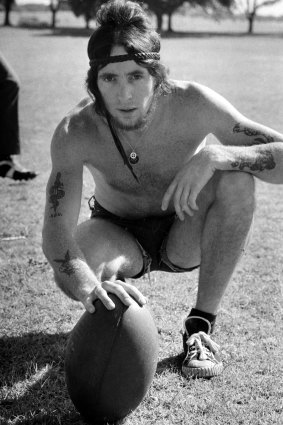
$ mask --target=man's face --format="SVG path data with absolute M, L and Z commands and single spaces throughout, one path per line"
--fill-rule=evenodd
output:
M 133 60 L 108 64 L 98 72 L 98 88 L 103 99 L 106 108 L 112 117 L 114 122 L 117 127 L 126 130 L 134 130 L 145 126 L 149 118 L 150 112 L 152 112 L 152 107 L 154 96 L 155 79 L 149 73 L 147 69 L 139 65 Z M 112 49 L 111 56 L 128 54 L 122 46 L 116 46 Z

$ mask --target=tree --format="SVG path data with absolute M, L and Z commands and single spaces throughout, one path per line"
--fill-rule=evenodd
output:
M 199 6 L 203 8 L 204 10 L 209 11 L 215 11 L 222 7 L 223 8 L 229 9 L 235 2 L 235 0 L 187 0 L 186 2 L 190 4 L 192 6 Z
M 51 11 L 52 15 L 51 26 L 53 29 L 56 27 L 56 16 L 58 9 L 59 11 L 60 4 L 60 0 L 50 0 L 50 4 L 49 7 Z
M 172 32 L 172 16 L 175 11 L 184 3 L 184 0 L 145 0 L 145 2 L 148 6 L 149 10 L 153 12 L 156 16 L 157 20 L 157 29 L 160 33 L 161 32 L 163 23 L 163 17 L 164 15 L 168 15 L 168 32 Z
M 157 29 L 159 32 L 162 30 L 163 20 L 163 15 L 168 15 L 168 32 L 172 32 L 172 15 L 179 7 L 185 3 L 189 4 L 193 7 L 199 6 L 208 11 L 212 11 L 216 10 L 220 7 L 229 8 L 231 7 L 235 0 L 145 0 L 145 2 L 148 6 L 149 10 L 155 14 L 157 18 Z
M 101 4 L 105 3 L 108 0 L 69 0 L 70 6 L 72 10 L 77 17 L 80 16 L 84 16 L 86 24 L 86 28 L 89 28 L 89 24 L 90 20 L 94 19 L 99 8 Z
M 3 4 L 5 12 L 4 19 L 4 26 L 11 26 L 10 17 L 10 13 L 12 9 L 14 2 L 14 0 L 0 0 L 0 4 Z
M 275 4 L 281 1 L 282 0 L 243 0 L 243 4 L 245 12 L 248 22 L 248 32 L 249 34 L 253 33 L 254 20 L 255 20 L 257 13 L 259 9 L 267 6 Z

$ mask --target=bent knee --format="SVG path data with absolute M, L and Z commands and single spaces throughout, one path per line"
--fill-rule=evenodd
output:
M 128 232 L 116 225 L 106 220 L 100 219 L 92 219 L 79 226 L 76 235 L 76 240 L 82 251 L 88 265 L 101 280 L 108 280 L 117 274 L 126 277 L 130 277 L 139 273 L 143 265 L 143 258 L 141 250 L 133 236 Z
M 243 206 L 243 204 L 249 206 L 254 207 L 255 203 L 255 186 L 254 177 L 250 174 L 245 172 L 235 171 L 225 171 L 220 174 L 216 192 L 216 198 L 223 201 L 237 203 Z

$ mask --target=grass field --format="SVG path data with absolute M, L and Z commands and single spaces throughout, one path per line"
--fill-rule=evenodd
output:
M 52 272 L 41 250 L 41 233 L 46 183 L 50 169 L 49 147 L 52 134 L 58 122 L 71 107 L 85 95 L 84 80 L 87 67 L 86 47 L 88 38 L 81 31 L 59 30 L 54 33 L 48 29 L 32 28 L 0 28 L 0 49 L 15 68 L 21 80 L 20 115 L 22 143 L 22 163 L 41 172 L 39 177 L 29 184 L 0 179 L 0 297 L 1 301 L 0 360 L 0 425 L 37 424 L 55 425 L 83 424 L 68 397 L 64 380 L 64 349 L 69 333 L 83 312 L 83 308 L 60 293 L 53 282 Z M 283 320 L 283 222 L 283 187 L 257 182 L 257 208 L 252 239 L 245 256 L 238 268 L 228 289 L 220 310 L 215 338 L 222 346 L 225 369 L 221 377 L 208 381 L 187 381 L 180 374 L 181 337 L 179 333 L 182 318 L 194 303 L 197 286 L 197 272 L 175 276 L 153 272 L 153 283 L 144 278 L 134 282 L 148 298 L 159 331 L 160 347 L 158 368 L 151 389 L 140 406 L 126 421 L 126 425 L 235 425 L 283 425 L 282 349 Z M 172 37 L 163 40 L 162 58 L 171 69 L 171 78 L 194 79 L 217 90 L 248 116 L 283 132 L 283 27 L 269 30 L 268 23 L 253 38 L 243 35 L 244 27 L 236 22 L 206 26 L 207 19 L 195 24 L 196 32 L 183 38 Z M 88 216 L 87 201 L 93 190 L 90 178 L 86 171 L 80 221 Z

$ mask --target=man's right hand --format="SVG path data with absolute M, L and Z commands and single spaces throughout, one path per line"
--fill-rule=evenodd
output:
M 108 295 L 108 293 L 112 293 L 116 295 L 126 306 L 129 306 L 136 302 L 141 305 L 146 304 L 146 299 L 138 289 L 132 285 L 120 280 L 111 281 L 107 280 L 102 282 L 101 284 L 96 284 L 95 288 L 88 294 L 82 302 L 86 310 L 90 313 L 94 313 L 95 311 L 94 301 L 99 298 L 108 310 L 111 310 L 115 308 L 115 305 Z

